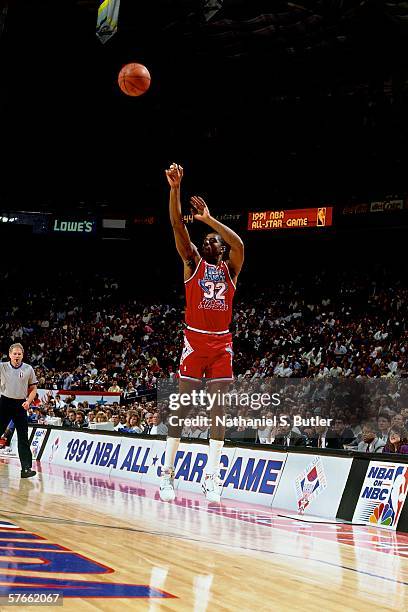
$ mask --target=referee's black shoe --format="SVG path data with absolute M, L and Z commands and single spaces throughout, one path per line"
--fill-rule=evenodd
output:
M 21 470 L 21 478 L 28 478 L 32 477 L 36 475 L 36 471 L 35 471 L 30 468 L 25 468 Z

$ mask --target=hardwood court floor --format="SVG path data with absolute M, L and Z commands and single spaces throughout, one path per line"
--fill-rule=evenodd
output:
M 42 567 L 35 564 L 28 569 L 15 569 L 28 558 L 20 558 L 12 538 L 32 537 L 25 546 L 35 545 L 36 538 L 0 524 L 0 590 L 6 581 L 23 581 L 31 576 L 48 579 L 76 580 L 147 585 L 151 594 L 160 593 L 168 596 L 161 598 L 144 596 L 138 599 L 124 598 L 65 598 L 63 608 L 51 606 L 47 610 L 192 610 L 196 612 L 219 610 L 303 610 L 307 611 L 386 610 L 408 610 L 408 537 L 375 528 L 305 522 L 285 517 L 259 506 L 252 507 L 229 500 L 221 506 L 208 504 L 201 496 L 186 494 L 170 505 L 157 500 L 157 490 L 133 485 L 130 480 L 108 479 L 86 472 L 54 467 L 30 480 L 20 480 L 17 460 L 0 459 L 0 520 L 42 537 L 49 543 L 58 544 L 115 571 L 101 574 L 75 574 L 75 560 L 62 573 L 36 571 Z M 34 549 L 30 555 L 39 562 Z

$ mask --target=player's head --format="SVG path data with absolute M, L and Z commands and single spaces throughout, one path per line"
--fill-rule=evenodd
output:
M 227 245 L 222 238 L 218 233 L 208 233 L 204 238 L 202 246 L 202 255 L 205 260 L 209 263 L 215 264 L 220 262 L 224 257 L 226 253 L 227 249 Z
M 16 367 L 21 365 L 23 359 L 24 351 L 22 344 L 19 343 L 15 343 L 10 346 L 9 351 L 9 355 L 12 365 Z

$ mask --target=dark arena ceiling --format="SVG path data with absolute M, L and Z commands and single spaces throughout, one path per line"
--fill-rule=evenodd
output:
M 165 187 L 162 170 L 172 159 L 178 160 L 186 166 L 185 190 L 196 190 L 237 207 L 249 199 L 294 204 L 314 200 L 357 197 L 405 191 L 408 142 L 408 3 L 361 0 L 311 0 L 295 3 L 272 0 L 121 0 L 118 33 L 104 45 L 96 38 L 97 0 L 10 1 L 2 4 L 0 51 L 0 105 L 3 127 L 0 196 L 11 210 L 68 207 L 156 208 L 163 198 Z M 125 96 L 117 87 L 117 75 L 122 65 L 134 61 L 146 64 L 152 75 L 151 89 L 138 99 Z

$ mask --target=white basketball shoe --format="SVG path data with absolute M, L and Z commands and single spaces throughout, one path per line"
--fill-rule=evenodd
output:
M 206 497 L 207 501 L 212 502 L 220 502 L 222 490 L 222 482 L 217 473 L 213 474 L 206 474 L 202 483 L 202 489 Z
M 167 502 L 175 500 L 174 481 L 174 473 L 175 475 L 174 469 L 170 468 L 162 469 L 161 482 L 159 492 L 161 500 Z

